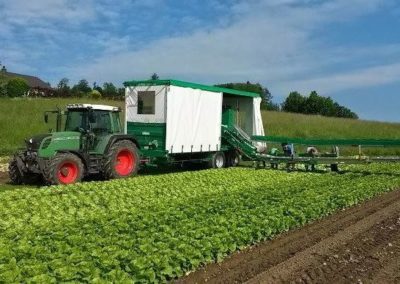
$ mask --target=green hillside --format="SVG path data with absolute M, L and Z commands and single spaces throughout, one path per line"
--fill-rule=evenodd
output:
M 278 112 L 263 111 L 263 117 L 265 130 L 268 135 L 308 138 L 314 137 L 331 138 L 396 138 L 400 139 L 400 123 L 388 123 L 358 120 L 333 118 Z M 108 104 L 123 107 L 123 101 L 97 100 L 79 99 L 75 98 L 65 99 L 58 98 L 56 99 L 0 99 L 0 154 L 10 154 L 23 144 L 24 139 L 34 134 L 46 132 L 55 125 L 54 120 L 50 120 L 49 124 L 45 124 L 43 120 L 43 112 L 46 110 L 53 110 L 56 106 L 63 107 L 69 103 L 89 103 Z M 376 153 L 400 153 L 400 150 L 394 151 L 389 149 L 383 150 L 379 149 L 373 151 Z
M 49 116 L 49 123 L 45 125 L 43 117 L 43 112 L 47 110 L 54 110 L 58 106 L 63 109 L 68 103 L 83 103 L 106 104 L 124 107 L 123 101 L 99 100 L 95 100 L 72 98 L 67 99 L 59 98 L 55 98 L 53 99 L 0 99 L 0 155 L 9 154 L 15 151 L 19 147 L 23 146 L 24 140 L 26 138 L 36 134 L 48 132 L 50 128 L 55 128 L 55 116 Z
M 316 115 L 308 115 L 280 112 L 263 111 L 262 113 L 266 134 L 270 135 L 306 138 L 318 137 L 325 138 L 383 138 L 400 139 L 400 123 L 393 123 L 370 121 L 338 118 L 324 117 Z

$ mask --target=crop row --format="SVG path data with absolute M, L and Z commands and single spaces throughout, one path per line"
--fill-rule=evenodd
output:
M 222 260 L 229 253 L 329 214 L 338 209 L 356 204 L 379 193 L 393 189 L 400 185 L 400 167 L 396 165 L 372 165 L 367 167 L 350 167 L 351 171 L 342 174 L 271 171 L 240 168 L 179 173 L 151 176 L 144 176 L 131 179 L 84 183 L 68 186 L 60 186 L 37 189 L 19 189 L 0 192 L 0 282 L 55 282 L 66 281 L 89 282 L 164 282 L 183 275 L 206 263 Z

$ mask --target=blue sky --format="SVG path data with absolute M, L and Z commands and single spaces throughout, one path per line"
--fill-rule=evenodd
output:
M 400 1 L 388 0 L 226 0 L 180 1 L 146 0 L 95 1 L 87 0 L 0 0 L 0 60 L 9 71 L 36 75 L 54 85 L 65 76 L 73 83 L 82 78 L 101 84 L 107 80 L 119 85 L 126 80 L 147 78 L 155 71 L 162 78 L 173 78 L 209 84 L 247 81 L 258 82 L 268 87 L 277 102 L 281 102 L 291 90 L 296 90 L 306 94 L 315 89 L 322 95 L 329 96 L 354 110 L 364 119 L 400 122 Z

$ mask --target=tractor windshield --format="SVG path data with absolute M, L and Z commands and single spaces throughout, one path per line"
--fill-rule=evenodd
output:
M 121 132 L 121 127 L 118 112 L 113 112 L 101 110 L 68 110 L 65 128 L 66 131 L 85 131 L 89 130 L 98 135 L 104 134 L 117 133 Z
M 66 122 L 65 127 L 65 131 L 76 131 L 85 130 L 85 131 L 89 129 L 88 115 L 89 113 L 86 109 L 85 111 L 79 110 L 69 110 L 67 114 Z

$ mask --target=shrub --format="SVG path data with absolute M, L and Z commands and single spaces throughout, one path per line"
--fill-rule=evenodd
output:
M 92 90 L 89 94 L 89 98 L 94 99 L 101 99 L 102 95 L 101 94 L 98 90 Z
M 20 78 L 13 78 L 9 80 L 6 86 L 7 94 L 10 97 L 20 97 L 26 95 L 29 89 L 29 87 L 27 83 L 24 79 Z

